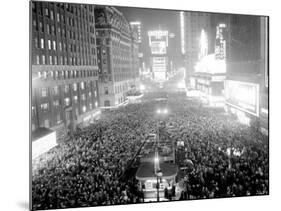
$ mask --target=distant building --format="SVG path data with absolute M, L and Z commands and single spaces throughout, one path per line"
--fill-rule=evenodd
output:
M 136 34 L 132 32 L 128 22 L 120 11 L 113 7 L 103 6 L 95 6 L 95 21 L 97 41 L 97 49 L 99 73 L 99 85 L 100 103 L 102 107 L 107 107 L 120 105 L 126 101 L 126 93 L 130 90 L 136 88 L 139 76 L 138 67 L 138 39 Z
M 266 17 L 239 15 L 231 15 L 229 31 L 230 43 L 229 50 L 227 53 L 227 73 L 225 85 L 226 93 L 226 103 L 228 111 L 237 116 L 240 121 L 246 124 L 251 125 L 259 129 L 266 134 L 268 133 L 268 18 Z
M 168 31 L 161 30 L 158 30 L 154 31 L 148 31 L 149 41 L 149 45 L 151 50 L 150 61 L 150 65 L 152 69 L 153 79 L 160 82 L 166 80 L 167 78 L 168 70 L 169 66 L 168 49 L 169 41 L 168 43 L 169 36 Z
M 184 59 L 186 71 L 186 82 L 188 86 L 189 84 L 189 79 L 190 75 L 194 72 L 194 68 L 199 59 L 200 46 L 199 46 L 201 34 L 203 29 L 206 33 L 208 38 L 209 37 L 208 35 L 210 31 L 211 22 L 210 15 L 209 13 L 197 12 L 181 12 L 180 15 L 181 37 L 181 51 Z
M 141 26 L 141 22 L 137 21 L 133 22 L 130 22 L 130 25 L 133 32 L 137 34 L 138 50 L 138 57 L 139 59 L 138 64 L 138 68 L 141 75 L 145 70 L 145 67 L 143 51 L 142 33 Z
M 31 62 L 32 84 L 32 115 L 31 119 L 33 132 L 39 128 L 49 128 L 56 131 L 59 136 L 67 131 L 73 131 L 76 125 L 92 119 L 96 114 L 98 106 L 98 89 L 97 85 L 98 75 L 96 48 L 95 22 L 94 9 L 93 5 L 86 5 L 62 3 L 31 1 L 31 20 L 32 24 L 31 41 Z

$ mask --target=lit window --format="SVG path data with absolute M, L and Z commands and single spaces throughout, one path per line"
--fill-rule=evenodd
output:
M 95 103 L 95 107 L 98 107 L 98 102 L 96 101 Z
M 49 14 L 48 8 L 46 8 L 45 11 L 45 15 L 48 16 Z
M 50 17 L 52 21 L 54 19 L 54 15 L 52 9 L 50 12 Z
M 77 84 L 75 82 L 73 85 L 73 90 L 76 91 L 77 91 Z
M 64 99 L 65 103 L 66 106 L 70 105 L 70 99 L 68 98 L 66 98 Z
M 57 56 L 54 56 L 54 64 L 57 65 Z
M 79 102 L 78 101 L 78 96 L 74 96 L 73 98 L 75 103 Z
M 85 94 L 82 94 L 81 97 L 82 100 L 86 100 L 86 98 Z
M 41 41 L 41 48 L 44 49 L 44 39 L 42 37 L 40 41 Z
M 82 112 L 86 112 L 86 106 L 83 106 L 82 110 L 84 111 Z
M 40 108 L 43 110 L 47 110 L 49 106 L 49 104 L 48 103 L 44 103 L 40 105 Z
M 57 15 L 57 21 L 60 22 L 60 16 L 58 12 Z
M 56 50 L 56 41 L 53 41 L 53 49 Z
M 51 40 L 48 40 L 48 47 L 50 51 L 51 49 Z
M 45 55 L 42 55 L 42 64 L 45 64 Z
M 91 92 L 89 92 L 89 97 L 91 97 Z
M 80 85 L 81 89 L 83 90 L 85 87 L 84 82 L 81 82 Z
M 62 51 L 62 44 L 63 43 L 59 42 L 59 50 Z

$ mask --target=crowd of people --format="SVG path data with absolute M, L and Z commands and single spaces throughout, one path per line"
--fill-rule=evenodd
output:
M 32 203 L 33 209 L 65 208 L 73 207 L 107 205 L 143 202 L 143 193 L 139 190 L 137 181 L 134 177 L 124 180 L 122 176 L 149 133 L 156 133 L 158 120 L 155 114 L 155 100 L 159 94 L 155 93 L 145 96 L 143 102 L 138 104 L 130 104 L 125 107 L 103 113 L 100 120 L 89 126 L 76 131 L 73 138 L 60 144 L 45 155 L 48 159 L 40 161 L 40 166 L 33 165 L 32 192 Z M 192 100 L 185 99 L 176 94 L 170 94 L 168 101 L 169 113 L 165 120 L 166 124 L 175 128 L 170 133 L 172 140 L 184 142 L 184 158 L 193 161 L 194 169 L 185 173 L 183 178 L 179 178 L 183 181 L 184 187 L 180 199 L 190 199 L 237 196 L 268 194 L 268 138 L 257 131 L 240 124 L 231 117 L 222 112 L 215 112 Z

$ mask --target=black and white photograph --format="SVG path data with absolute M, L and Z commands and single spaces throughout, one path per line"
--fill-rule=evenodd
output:
M 30 106 L 30 210 L 41 210 L 122 205 L 150 204 L 183 201 L 187 204 L 194 200 L 234 198 L 252 196 L 261 197 L 270 195 L 269 162 L 269 31 L 270 16 L 264 14 L 245 14 L 204 11 L 181 10 L 154 8 L 106 5 L 91 3 L 44 1 L 29 1 L 29 9 Z

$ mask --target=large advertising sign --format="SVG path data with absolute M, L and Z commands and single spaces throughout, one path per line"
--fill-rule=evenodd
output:
M 226 80 L 225 85 L 225 91 L 226 103 L 241 110 L 259 117 L 259 84 L 237 81 L 230 80 Z
M 168 48 L 168 31 L 163 31 L 159 30 L 157 31 L 150 31 L 148 32 L 149 40 L 149 45 L 152 46 L 150 45 L 154 42 L 159 42 L 164 43 Z
M 164 54 L 168 53 L 166 51 L 166 46 L 165 42 L 161 41 L 153 41 L 151 44 L 151 53 L 154 54 Z
M 215 51 L 215 55 L 216 59 L 225 59 L 226 55 L 226 24 L 218 24 L 216 28 L 216 36 Z

